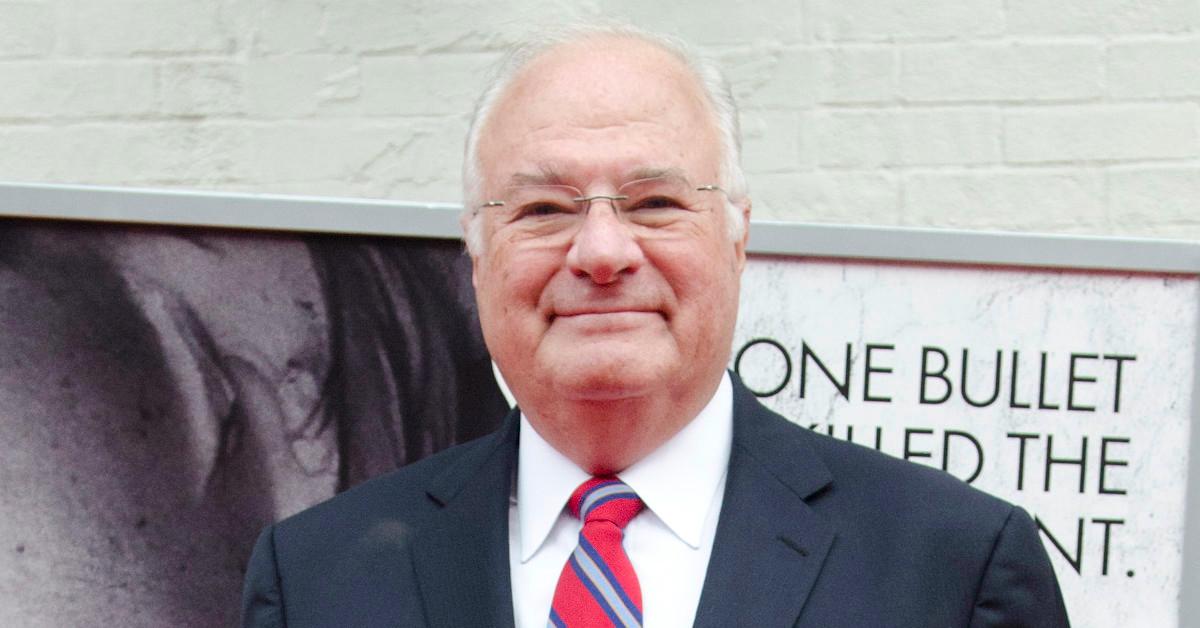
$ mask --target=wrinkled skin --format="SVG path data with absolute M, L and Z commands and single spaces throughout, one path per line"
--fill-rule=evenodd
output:
M 540 435 L 582 467 L 596 473 L 619 471 L 662 444 L 696 415 L 714 392 L 730 354 L 740 276 L 745 260 L 745 238 L 731 239 L 720 194 L 710 194 L 698 213 L 654 238 L 637 237 L 614 213 L 607 201 L 594 202 L 579 231 L 568 240 L 549 242 L 527 237 L 492 213 L 484 212 L 484 245 L 474 260 L 474 281 L 485 340 L 516 400 Z M 608 40 L 566 44 L 529 63 L 505 94 L 482 130 L 479 152 L 486 197 L 500 197 L 511 181 L 541 177 L 571 185 L 588 194 L 613 194 L 618 186 L 650 170 L 682 172 L 696 186 L 717 182 L 720 149 L 712 116 L 692 76 L 668 53 L 638 41 Z M 749 202 L 740 209 L 748 220 Z

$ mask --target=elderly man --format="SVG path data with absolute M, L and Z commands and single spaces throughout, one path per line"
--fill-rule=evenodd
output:
M 730 355 L 750 207 L 739 168 L 736 110 L 720 73 L 670 41 L 627 28 L 570 30 L 515 49 L 481 99 L 467 143 L 465 227 L 481 321 L 488 348 L 519 405 L 499 432 L 377 479 L 269 529 L 261 536 L 247 574 L 245 621 L 248 626 L 791 626 L 1062 626 L 1068 624 L 1057 583 L 1028 514 L 942 474 L 801 429 L 760 406 L 725 370 Z

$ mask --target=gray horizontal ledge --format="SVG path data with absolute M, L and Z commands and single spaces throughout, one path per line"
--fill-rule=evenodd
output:
M 421 203 L 362 199 L 0 182 L 0 216 L 248 229 L 460 239 L 457 203 Z M 748 251 L 757 254 L 936 263 L 969 264 L 1195 274 L 1200 272 L 1200 242 L 1152 239 L 1057 235 L 753 221 Z
M 0 182 L 0 215 L 42 218 L 264 230 L 407 236 L 456 239 L 462 235 L 458 223 L 459 205 L 444 203 L 420 203 L 359 199 L 87 186 L 9 183 Z
M 1200 272 L 1200 242 L 1158 239 L 1063 235 L 867 226 L 755 222 L 752 227 L 749 250 L 759 254 L 943 263 L 1195 274 Z

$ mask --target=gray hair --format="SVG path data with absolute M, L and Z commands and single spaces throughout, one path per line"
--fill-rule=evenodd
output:
M 481 135 L 497 104 L 515 79 L 528 64 L 557 47 L 574 42 L 608 39 L 631 39 L 649 44 L 673 55 L 688 68 L 696 79 L 713 114 L 721 146 L 721 163 L 719 167 L 719 185 L 726 193 L 725 204 L 729 237 L 735 240 L 741 237 L 746 227 L 740 205 L 747 195 L 747 186 L 740 159 L 741 139 L 737 106 L 727 79 L 716 64 L 696 53 L 689 45 L 675 37 L 651 32 L 626 24 L 579 24 L 534 33 L 512 47 L 493 69 L 473 112 L 467 134 L 462 174 L 465 239 L 469 253 L 476 255 L 483 250 L 483 235 L 477 209 L 485 202 L 478 148 Z

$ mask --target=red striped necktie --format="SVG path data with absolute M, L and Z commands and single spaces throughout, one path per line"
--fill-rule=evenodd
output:
M 571 496 L 568 505 L 572 514 L 584 521 L 577 546 L 561 572 L 554 595 L 548 625 L 560 628 L 642 627 L 642 598 L 637 576 L 622 546 L 623 527 L 644 508 L 641 499 L 626 485 L 614 477 L 595 477 L 581 484 Z

